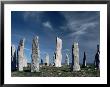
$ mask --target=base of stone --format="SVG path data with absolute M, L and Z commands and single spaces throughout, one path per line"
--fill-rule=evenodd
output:
M 41 72 L 36 70 L 32 71 L 31 69 L 31 72 Z
M 23 69 L 19 69 L 18 71 L 23 71 Z
M 63 67 L 61 66 L 54 66 L 57 67 Z
M 74 65 L 73 67 L 73 71 L 79 71 L 80 69 L 80 65 Z

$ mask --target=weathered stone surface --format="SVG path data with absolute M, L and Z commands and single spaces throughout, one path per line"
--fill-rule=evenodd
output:
M 73 67 L 73 71 L 79 71 L 80 70 L 79 59 L 79 50 L 78 43 L 75 42 L 73 45 L 72 50 L 72 55 L 73 53 L 72 61 L 74 62 L 73 65 L 74 63 Z
M 99 69 L 100 67 L 100 58 L 99 60 L 100 56 L 99 45 L 97 45 L 97 51 L 95 57 L 95 65 L 96 69 Z
M 49 66 L 49 54 L 47 52 L 45 59 L 45 65 L 48 66 Z
M 24 43 L 25 39 L 21 39 L 23 40 L 20 40 L 18 48 L 18 69 L 19 71 L 23 71 L 24 63 Z
M 57 37 L 56 40 L 56 53 L 55 58 L 56 56 L 55 61 L 55 66 L 57 67 L 61 67 L 62 55 L 62 40 L 61 39 Z
M 33 38 L 32 45 L 32 57 L 31 68 L 31 72 L 39 72 L 39 60 L 40 56 L 39 43 L 39 38 L 40 37 L 36 36 Z
M 69 58 L 68 54 L 66 54 L 65 63 L 67 65 L 69 65 Z
M 11 45 L 11 70 L 16 70 L 17 61 L 16 63 L 17 60 L 16 59 L 16 50 L 15 45 Z
M 84 51 L 83 63 L 82 67 L 86 67 L 86 53 Z
M 27 58 L 25 56 L 23 59 L 23 67 L 27 67 Z

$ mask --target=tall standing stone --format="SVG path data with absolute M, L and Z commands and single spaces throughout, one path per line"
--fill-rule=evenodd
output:
M 39 72 L 39 60 L 40 56 L 39 43 L 39 38 L 40 37 L 36 36 L 33 38 L 32 45 L 32 57 L 31 68 L 31 72 Z
M 86 53 L 84 51 L 83 63 L 82 67 L 86 67 Z
M 19 43 L 18 50 L 18 69 L 19 71 L 23 71 L 24 63 L 24 43 L 25 39 L 21 39 Z
M 79 71 L 80 70 L 79 59 L 79 50 L 78 43 L 75 42 L 72 47 L 72 53 L 73 57 L 72 55 L 73 67 L 73 71 Z
M 100 56 L 99 45 L 97 45 L 97 51 L 95 57 L 95 65 L 96 69 L 99 69 L 100 67 L 100 58 L 99 60 Z
M 66 56 L 65 61 L 66 65 L 69 65 L 69 57 L 67 53 Z
M 43 59 L 41 59 L 41 65 L 43 65 Z
M 24 55 L 23 62 L 23 67 L 27 67 L 27 59 Z
M 56 54 L 54 51 L 53 60 L 52 59 L 53 63 L 52 65 L 55 66 Z
M 49 56 L 47 52 L 45 59 L 45 65 L 48 66 L 49 66 Z
M 16 50 L 15 45 L 11 45 L 11 70 L 16 70 L 16 63 L 17 65 L 16 58 Z
M 56 40 L 56 53 L 55 58 L 56 56 L 55 61 L 55 67 L 61 67 L 62 55 L 62 40 L 61 39 L 57 37 Z

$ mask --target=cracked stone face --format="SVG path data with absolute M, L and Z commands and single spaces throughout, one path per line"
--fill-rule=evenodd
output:
M 78 43 L 75 42 L 73 45 L 72 50 L 73 48 L 73 52 L 72 52 L 74 56 L 73 58 L 72 58 L 74 63 L 73 67 L 73 71 L 79 71 L 80 70 L 79 59 L 79 50 Z
M 27 67 L 27 60 L 25 56 L 23 59 L 23 67 Z
M 21 39 L 19 43 L 18 50 L 18 69 L 19 71 L 23 71 L 23 67 L 26 67 L 27 66 L 27 62 L 24 55 L 24 43 L 25 39 Z
M 56 40 L 56 53 L 55 58 L 56 56 L 55 61 L 55 66 L 57 67 L 61 67 L 62 55 L 62 40 L 61 39 L 57 37 Z
M 32 56 L 31 68 L 31 72 L 39 72 L 39 60 L 40 56 L 39 43 L 38 42 L 39 38 L 40 37 L 36 36 L 33 38 L 32 45 L 32 54 L 31 58 Z
M 24 52 L 24 40 L 20 40 L 20 42 L 18 48 L 18 67 L 19 71 L 23 71 L 23 64 Z

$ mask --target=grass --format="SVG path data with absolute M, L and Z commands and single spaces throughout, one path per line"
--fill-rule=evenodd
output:
M 14 77 L 99 77 L 100 75 L 100 71 L 99 70 L 95 70 L 93 65 L 88 65 L 88 67 L 84 68 L 83 69 L 82 67 L 80 71 L 71 71 L 70 67 L 65 65 L 61 66 L 63 67 L 59 67 L 47 66 L 40 67 L 40 71 L 38 72 L 30 72 L 30 70 L 29 69 L 25 69 L 25 70 L 21 72 L 19 71 L 12 71 L 11 76 Z

